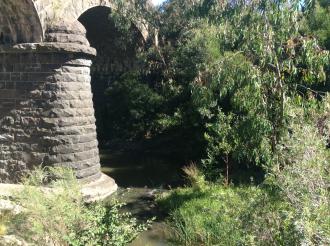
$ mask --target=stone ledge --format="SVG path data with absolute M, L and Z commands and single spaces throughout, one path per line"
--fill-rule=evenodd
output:
M 85 184 L 82 185 L 82 189 L 81 190 L 85 201 L 88 203 L 99 201 L 103 200 L 111 195 L 116 191 L 118 187 L 114 180 L 108 176 L 102 173 L 102 174 L 99 179 L 93 182 Z M 0 197 L 10 197 L 16 192 L 22 189 L 22 185 L 16 184 L 8 184 L 0 183 Z M 43 188 L 47 191 L 49 189 L 45 188 Z
M 80 54 L 89 55 L 93 57 L 96 56 L 96 49 L 93 48 L 89 46 L 73 43 L 44 42 L 45 43 L 30 43 L 18 44 L 11 47 L 5 46 L 0 46 L 0 54 L 5 54 L 16 53 L 14 54 L 23 53 L 29 53 L 33 52 L 46 53 L 75 53 Z
M 114 180 L 108 176 L 102 173 L 101 177 L 97 180 L 91 183 L 90 183 L 83 185 L 82 190 L 83 195 L 86 202 L 93 202 L 103 200 L 108 197 L 116 191 L 118 187 Z

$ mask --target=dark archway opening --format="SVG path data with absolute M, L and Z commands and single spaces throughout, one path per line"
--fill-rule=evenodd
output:
M 109 94 L 109 88 L 119 86 L 123 82 L 122 77 L 140 68 L 138 56 L 145 47 L 145 42 L 140 32 L 132 23 L 130 27 L 118 26 L 116 20 L 111 17 L 111 9 L 106 7 L 95 7 L 82 14 L 78 20 L 83 24 L 87 31 L 87 37 L 92 47 L 96 48 L 97 52 L 97 56 L 94 60 L 91 70 L 93 99 L 96 119 L 97 132 L 101 156 L 102 171 L 114 178 L 119 186 L 140 188 L 149 187 L 163 187 L 174 183 L 171 181 L 180 179 L 180 174 L 176 166 L 172 165 L 172 161 L 156 154 L 150 153 L 146 149 L 141 142 L 144 142 L 144 135 L 137 137 L 137 141 L 120 141 L 128 139 L 124 131 L 132 132 L 131 125 L 138 124 L 139 118 L 136 123 L 128 113 L 126 118 L 124 113 L 129 110 L 130 102 L 125 102 L 130 100 L 130 96 L 124 97 L 122 89 L 117 95 L 115 90 L 115 93 Z M 148 98 L 148 92 L 142 89 L 148 86 L 142 85 L 138 90 L 132 92 L 136 94 L 144 94 L 144 98 Z M 140 82 L 131 82 L 126 80 L 125 82 L 129 89 L 138 87 Z M 115 112 L 120 112 L 117 116 Z
M 111 18 L 111 9 L 107 7 L 95 7 L 88 10 L 77 19 L 85 26 L 87 33 L 87 37 L 92 47 L 96 48 L 97 52 L 97 56 L 94 60 L 91 70 L 93 99 L 96 120 L 98 140 L 101 148 L 105 148 L 113 139 L 116 134 L 114 131 L 112 115 L 109 115 L 109 107 L 115 107 L 115 105 L 110 105 L 109 97 L 107 94 L 107 89 L 125 73 L 132 71 L 137 68 L 137 55 L 142 48 L 143 50 L 144 41 L 142 36 L 138 29 L 132 24 L 128 30 L 124 30 L 118 26 L 113 18 Z

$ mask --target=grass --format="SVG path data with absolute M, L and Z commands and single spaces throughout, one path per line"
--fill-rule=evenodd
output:
M 266 185 L 260 187 L 254 186 L 244 186 L 238 187 L 215 184 L 208 184 L 201 190 L 193 187 L 179 188 L 164 194 L 158 198 L 158 202 L 161 208 L 168 212 L 169 215 L 167 220 L 171 241 L 173 245 L 198 246 L 214 246 L 263 245 L 329 245 L 325 242 L 330 242 L 329 224 L 328 209 L 322 212 L 319 208 L 316 215 L 300 214 L 298 210 L 279 193 Z M 301 222 L 308 229 L 307 232 L 301 226 Z M 305 206 L 306 213 L 313 211 Z M 304 244 L 308 239 L 310 243 Z
M 23 189 L 15 194 L 13 202 L 23 208 L 21 212 L 17 214 L 0 214 L 0 240 L 2 235 L 14 235 L 32 245 L 59 245 L 86 246 L 107 245 L 119 246 L 126 245 L 137 237 L 142 231 L 146 230 L 150 222 L 139 224 L 136 219 L 132 217 L 130 213 L 123 213 L 119 210 L 123 205 L 114 200 L 109 204 L 101 203 L 86 204 L 80 191 L 80 185 L 75 176 L 74 170 L 58 167 L 49 167 L 42 169 L 37 169 L 31 172 L 23 181 Z M 47 190 L 39 188 L 45 186 L 52 189 Z
M 221 185 L 212 184 L 203 190 L 198 192 L 193 188 L 180 188 L 164 195 L 158 199 L 160 206 L 171 214 L 168 222 L 171 228 L 172 243 L 180 245 L 241 245 L 247 238 L 243 229 L 244 223 L 242 216 L 249 209 L 251 204 L 259 197 L 262 192 L 258 187 L 225 187 Z
M 267 173 L 264 182 L 257 186 L 251 184 L 247 186 L 225 186 L 218 183 L 210 183 L 205 180 L 203 174 L 197 170 L 196 164 L 184 169 L 188 179 L 190 187 L 173 190 L 158 199 L 160 206 L 169 213 L 168 223 L 171 228 L 173 243 L 180 245 L 255 245 L 330 245 L 329 175 L 330 171 L 330 155 L 327 138 L 320 135 L 319 130 L 314 123 L 308 123 L 305 118 L 299 116 L 290 126 L 292 132 L 283 137 L 281 144 L 274 158 L 274 163 Z

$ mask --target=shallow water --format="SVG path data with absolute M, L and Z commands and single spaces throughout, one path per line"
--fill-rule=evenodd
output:
M 123 210 L 131 213 L 139 221 L 144 222 L 147 220 L 155 217 L 156 219 L 152 224 L 151 228 L 147 231 L 141 233 L 139 237 L 128 246 L 161 246 L 168 245 L 167 239 L 167 232 L 166 223 L 162 220 L 164 220 L 164 216 L 157 206 L 154 199 L 157 194 L 162 192 L 165 190 L 146 188 L 119 188 L 115 196 L 115 198 L 122 202 L 127 203 Z
M 128 188 L 126 187 L 143 188 L 147 187 L 150 188 L 168 188 L 180 185 L 181 183 L 181 163 L 168 159 L 152 156 L 143 156 L 131 153 L 122 153 L 112 154 L 101 150 L 101 156 L 102 171 L 115 179 L 117 184 L 121 187 Z
M 154 223 L 151 229 L 145 232 L 141 233 L 141 235 L 128 246 L 164 246 L 169 245 L 168 241 L 166 239 L 167 235 L 166 234 L 166 226 L 164 222 L 163 223 L 159 222 L 155 222 L 157 223 Z
M 175 164 L 171 161 L 160 158 L 129 155 L 112 155 L 102 150 L 101 157 L 102 171 L 115 179 L 120 188 L 119 188 L 114 197 L 127 205 L 123 209 L 131 213 L 137 219 L 142 222 L 155 217 L 156 219 L 149 230 L 141 233 L 139 237 L 128 246 L 160 246 L 169 245 L 167 238 L 168 231 L 164 222 L 165 216 L 157 206 L 155 198 L 158 194 L 167 190 L 172 187 L 178 186 L 181 182 L 180 169 L 180 165 Z

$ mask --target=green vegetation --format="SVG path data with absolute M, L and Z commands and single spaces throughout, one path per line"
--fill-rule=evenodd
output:
M 291 115 L 290 108 L 294 105 L 303 108 L 316 98 L 321 101 L 327 92 L 314 89 L 328 86 L 326 69 L 329 63 L 329 52 L 319 45 L 318 36 L 307 36 L 302 34 L 307 22 L 317 5 L 310 5 L 310 11 L 302 12 L 301 1 L 264 1 L 260 0 L 248 1 L 188 1 L 174 0 L 167 2 L 151 16 L 145 16 L 159 31 L 159 46 L 151 46 L 141 53 L 141 66 L 139 70 L 124 76 L 110 87 L 107 93 L 113 100 L 109 107 L 109 117 L 114 119 L 116 132 L 126 132 L 120 136 L 130 141 L 169 139 L 175 133 L 174 142 L 161 146 L 165 153 L 172 144 L 178 147 L 189 144 L 190 148 L 189 154 L 183 148 L 181 158 L 187 164 L 192 161 L 202 164 L 204 173 L 209 180 L 226 179 L 227 185 L 231 182 L 249 182 L 249 176 L 244 180 L 235 175 L 243 170 L 252 173 L 253 178 L 260 180 L 261 172 L 266 173 L 274 164 L 274 159 L 282 138 L 290 131 Z M 117 105 L 113 110 L 111 105 Z
M 311 8 L 307 9 L 310 12 L 307 12 L 306 25 L 305 23 L 306 29 L 306 33 L 310 33 L 317 36 L 320 42 L 325 48 L 329 50 L 330 48 L 330 2 L 327 0 L 316 0 L 312 1 L 306 1 L 307 6 L 309 3 Z
M 281 148 L 277 153 L 275 160 L 276 164 L 269 171 L 263 184 L 256 186 L 252 183 L 247 186 L 225 186 L 221 184 L 200 182 L 204 179 L 196 167 L 189 167 L 188 174 L 191 186 L 174 190 L 160 197 L 159 204 L 170 213 L 169 222 L 172 232 L 172 237 L 178 245 L 328 245 L 330 241 L 329 181 L 330 159 L 330 152 L 326 145 L 326 139 L 320 135 L 319 131 L 315 126 L 315 122 L 307 119 L 318 114 L 313 110 L 309 109 L 308 117 L 300 108 L 291 108 L 296 117 L 290 127 L 291 131 L 280 143 Z M 320 108 L 322 112 L 329 110 L 329 108 Z M 329 127 L 330 121 L 323 123 Z M 329 107 L 329 98 L 325 104 Z
M 154 108 L 155 113 L 148 124 L 158 126 L 144 128 L 150 139 L 178 132 L 182 134 L 181 141 L 194 142 L 190 154 L 185 153 L 185 165 L 194 161 L 197 165 L 184 168 L 191 186 L 174 190 L 159 199 L 159 203 L 169 214 L 169 223 L 174 241 L 180 245 L 326 245 L 330 244 L 329 183 L 330 164 L 329 147 L 330 126 L 329 89 L 329 1 L 292 1 L 284 0 L 276 1 L 262 0 L 216 1 L 198 0 L 194 1 L 172 0 L 165 3 L 151 18 L 151 22 L 159 31 L 159 45 L 149 47 L 141 56 L 144 65 L 135 78 L 159 96 Z
M 0 214 L 0 237 L 4 236 L 5 234 L 6 236 L 7 230 L 6 224 L 8 223 L 8 217 L 7 219 L 8 215 L 7 212 L 3 211 L 1 211 Z
M 224 187 L 220 185 L 210 185 L 207 189 L 198 192 L 194 189 L 188 188 L 181 188 L 174 191 L 168 196 L 163 197 L 160 201 L 160 205 L 171 211 L 170 218 L 171 231 L 174 242 L 180 245 L 239 245 L 244 243 L 245 237 L 243 222 L 240 217 L 246 213 L 254 201 L 260 199 L 261 193 L 259 189 L 251 187 L 245 188 Z
M 23 183 L 23 189 L 16 194 L 13 202 L 21 207 L 22 211 L 17 214 L 6 214 L 6 220 L 1 225 L 2 233 L 6 233 L 10 235 L 14 235 L 33 245 L 70 245 L 74 246 L 97 245 L 112 245 L 116 246 L 125 245 L 130 242 L 141 232 L 145 230 L 147 225 L 144 224 L 138 225 L 136 220 L 132 218 L 129 213 L 122 213 L 119 210 L 122 205 L 114 201 L 112 204 L 105 204 L 99 203 L 89 204 L 85 204 L 81 193 L 80 188 L 73 171 L 63 168 L 48 168 L 43 170 L 38 169 L 30 173 Z
M 183 171 L 187 177 L 187 186 L 170 191 L 158 198 L 159 205 L 169 214 L 168 221 L 171 231 L 172 243 L 180 245 L 330 245 L 330 153 L 329 146 L 330 140 L 329 47 L 330 27 L 329 0 L 310 1 L 292 0 L 227 0 L 221 1 L 199 0 L 168 0 L 157 10 L 145 10 L 145 0 L 135 1 L 135 5 L 128 7 L 127 1 L 117 0 L 118 11 L 111 13 L 116 26 L 123 34 L 131 29 L 130 19 L 146 20 L 158 33 L 158 42 L 149 39 L 140 50 L 137 58 L 139 67 L 124 74 L 104 92 L 108 98 L 104 113 L 106 125 L 102 131 L 106 138 L 127 143 L 137 143 L 148 148 L 145 153 L 161 152 L 167 156 L 174 156 L 182 161 Z M 9 218 L 1 217 L 0 233 L 14 233 L 29 242 L 56 243 L 67 245 L 123 245 L 132 240 L 145 226 L 137 226 L 131 215 L 119 213 L 120 204 L 115 203 L 110 206 L 99 204 L 85 206 L 72 173 L 50 168 L 46 174 L 38 170 L 26 181 L 24 191 L 17 195 L 17 202 L 25 209 L 23 213 Z M 50 187 L 56 187 L 59 192 L 43 192 L 35 185 L 43 185 L 46 180 Z M 122 39 L 129 39 L 132 35 L 123 35 Z

